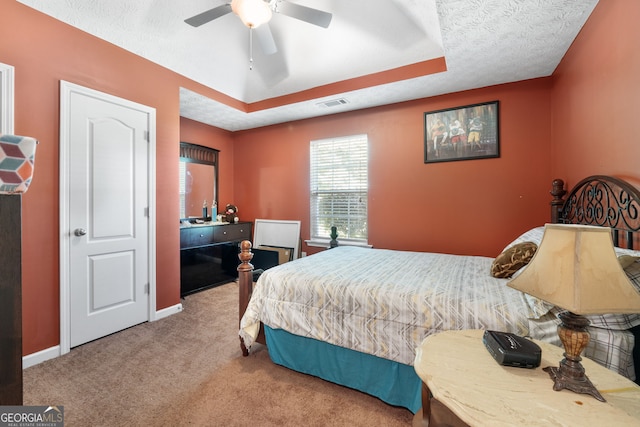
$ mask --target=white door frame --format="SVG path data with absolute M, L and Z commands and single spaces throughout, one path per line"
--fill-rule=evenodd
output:
M 71 233 L 69 221 L 69 169 L 70 131 L 69 102 L 72 93 L 77 93 L 141 110 L 146 111 L 150 116 L 148 162 L 148 217 L 148 245 L 149 310 L 148 317 L 150 321 L 156 320 L 156 203 L 155 199 L 156 189 L 155 173 L 156 167 L 156 114 L 153 108 L 68 82 L 60 80 L 60 157 L 59 162 L 60 178 L 60 220 L 59 224 L 60 236 L 60 355 L 70 352 L 70 280 L 69 261 Z
M 6 64 L 0 63 L 0 134 L 14 134 L 14 67 Z

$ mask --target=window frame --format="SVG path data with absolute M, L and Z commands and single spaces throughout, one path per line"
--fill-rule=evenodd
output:
M 328 247 L 330 243 L 330 237 L 319 230 L 316 234 L 315 230 L 323 229 L 328 233 L 330 229 L 325 226 L 319 226 L 318 203 L 317 198 L 319 194 L 329 195 L 330 200 L 335 200 L 330 194 L 348 195 L 360 194 L 360 198 L 364 205 L 364 215 L 356 215 L 355 224 L 364 227 L 364 237 L 345 236 L 338 229 L 338 241 L 340 245 L 347 245 L 371 247 L 368 243 L 368 208 L 369 186 L 369 139 L 367 134 L 356 134 L 352 135 L 314 140 L 310 141 L 309 166 L 309 208 L 310 216 L 309 233 L 310 239 L 305 241 L 309 246 Z M 355 171 L 351 169 L 347 174 L 350 182 L 353 177 L 354 185 L 344 188 L 319 189 L 317 180 L 318 168 L 318 159 L 313 157 L 317 154 L 317 147 L 324 144 L 333 146 L 351 143 L 360 144 L 364 143 L 364 147 L 360 147 L 354 151 L 354 156 L 343 162 L 326 162 L 319 166 L 331 175 L 331 177 L 344 178 L 344 174 L 337 170 L 338 176 L 335 176 L 335 166 L 350 167 L 356 166 Z M 342 207 L 348 212 L 353 207 L 352 201 L 348 200 Z M 332 210 L 331 217 L 340 217 Z M 361 210 L 363 206 L 357 206 L 355 210 Z M 325 147 L 324 150 L 335 150 L 335 148 L 329 148 Z M 364 166 L 362 166 L 362 158 L 364 158 Z M 331 220 L 332 224 L 337 222 Z M 349 213 L 349 217 L 353 216 Z

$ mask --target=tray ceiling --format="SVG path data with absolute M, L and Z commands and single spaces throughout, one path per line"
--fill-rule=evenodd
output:
M 185 19 L 225 3 L 218 0 L 194 0 L 187 2 L 164 0 L 114 0 L 99 2 L 80 0 L 17 0 L 24 4 L 143 57 L 216 91 L 222 96 L 210 97 L 186 88 L 180 90 L 180 111 L 182 116 L 232 131 L 422 98 L 448 93 L 551 75 L 596 5 L 598 0 L 351 0 L 290 0 L 294 3 L 333 13 L 330 27 L 326 29 L 275 13 L 269 24 L 277 49 L 276 54 L 264 55 L 254 35 L 252 51 L 253 69 L 249 69 L 250 45 L 248 29 L 233 12 L 196 28 L 184 23 Z

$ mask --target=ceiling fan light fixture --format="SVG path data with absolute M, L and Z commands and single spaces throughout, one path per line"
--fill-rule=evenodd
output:
M 272 12 L 269 3 L 262 0 L 232 0 L 231 5 L 232 10 L 248 28 L 256 28 L 261 25 L 268 22 L 272 16 Z

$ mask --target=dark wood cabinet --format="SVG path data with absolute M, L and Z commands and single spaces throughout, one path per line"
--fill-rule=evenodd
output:
M 23 404 L 22 351 L 22 312 L 21 269 L 21 195 L 0 195 L 0 339 L 0 406 L 5 405 L 18 406 Z
M 237 276 L 239 244 L 242 240 L 251 240 L 252 222 L 241 222 L 234 224 L 216 225 L 198 224 L 188 227 L 181 227 L 180 232 L 181 282 L 181 297 L 189 294 L 234 280 Z

